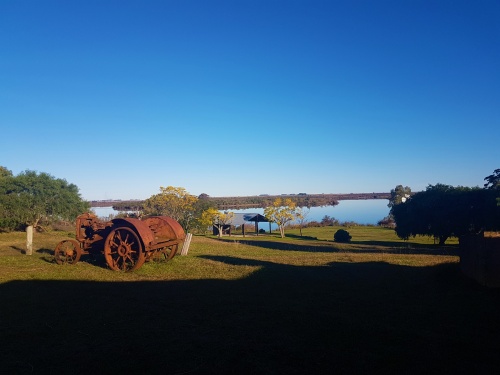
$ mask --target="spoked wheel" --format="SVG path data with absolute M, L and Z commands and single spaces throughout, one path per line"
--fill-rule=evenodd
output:
M 123 271 L 130 271 L 135 270 L 141 267 L 145 260 L 145 257 L 141 242 L 137 234 L 133 229 L 126 227 L 120 227 L 111 231 L 105 242 L 104 251 L 104 256 L 109 267 L 114 270 Z
M 56 263 L 61 265 L 64 264 L 74 264 L 78 262 L 81 256 L 81 251 L 79 242 L 75 240 L 65 240 L 60 242 L 59 242 L 55 249 L 54 255 Z
M 148 256 L 148 260 L 151 260 L 155 262 L 166 262 L 173 258 L 177 252 L 178 246 L 177 244 L 169 246 L 168 246 L 153 252 Z

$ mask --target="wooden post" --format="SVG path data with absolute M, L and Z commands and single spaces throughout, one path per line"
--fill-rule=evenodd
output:
M 244 238 L 245 236 L 245 224 L 242 224 L 242 234 Z
M 32 255 L 33 251 L 33 227 L 34 226 L 30 225 L 26 227 L 27 238 L 26 247 L 26 255 Z
M 192 235 L 191 233 L 187 233 L 183 246 L 181 251 L 181 255 L 183 256 L 187 255 L 189 248 L 192 237 Z

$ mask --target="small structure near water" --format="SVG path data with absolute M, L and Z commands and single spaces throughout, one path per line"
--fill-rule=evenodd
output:
M 255 228 L 255 234 L 259 235 L 259 223 L 265 222 L 269 222 L 269 233 L 271 233 L 271 222 L 264 216 L 260 214 L 256 213 L 234 213 L 234 215 L 230 225 L 224 225 L 222 229 L 222 233 L 225 234 L 231 235 L 231 229 L 234 225 L 234 227 L 241 227 L 242 233 L 244 237 L 246 233 L 245 230 L 245 224 L 252 223 L 253 221 Z M 216 235 L 218 234 L 218 230 L 214 225 L 213 230 L 213 234 Z

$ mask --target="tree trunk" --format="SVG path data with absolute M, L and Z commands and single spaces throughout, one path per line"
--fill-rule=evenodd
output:
M 26 227 L 27 238 L 26 247 L 26 255 L 32 255 L 33 251 L 33 227 L 34 226 L 30 225 Z
M 284 226 L 282 225 L 279 226 L 281 237 L 282 238 L 286 237 L 285 236 L 284 230 Z

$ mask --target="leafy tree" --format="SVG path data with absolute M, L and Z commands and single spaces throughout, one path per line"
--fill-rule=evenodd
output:
M 47 221 L 64 220 L 73 220 L 80 214 L 90 208 L 89 204 L 80 198 L 78 187 L 69 183 L 63 179 L 57 179 L 46 173 L 39 173 L 27 170 L 14 177 L 7 177 L 0 179 L 0 208 L 2 216 L 14 219 L 19 226 L 30 225 L 38 227 L 42 219 Z
M 338 220 L 334 218 L 329 216 L 330 215 L 325 215 L 320 222 L 321 226 L 333 226 L 338 225 L 340 224 Z
M 215 208 L 214 204 L 211 200 L 203 198 L 199 196 L 197 200 L 194 205 L 194 209 L 193 220 L 191 221 L 190 230 L 198 232 L 196 233 L 201 233 L 205 234 L 210 223 L 207 224 L 206 220 L 204 221 L 202 217 L 204 211 L 208 210 L 210 208 Z
M 334 235 L 334 241 L 340 243 L 347 243 L 351 241 L 352 236 L 350 236 L 349 232 L 343 229 L 338 229 Z
M 289 199 L 282 200 L 281 198 L 277 198 L 273 203 L 272 206 L 266 207 L 264 210 L 264 214 L 270 221 L 274 222 L 278 225 L 280 232 L 281 238 L 285 238 L 285 226 L 296 218 L 296 205 L 293 200 Z
M 2 178 L 11 177 L 13 176 L 12 171 L 8 170 L 6 167 L 0 166 L 0 179 Z
M 411 236 L 422 235 L 434 236 L 439 239 L 439 245 L 444 244 L 448 237 L 458 237 L 470 233 L 480 233 L 486 230 L 493 230 L 500 227 L 500 210 L 496 205 L 495 200 L 497 196 L 497 192 L 477 188 L 457 187 L 441 184 L 427 186 L 426 191 L 417 193 L 403 203 L 393 206 L 392 211 L 396 224 L 396 233 L 400 238 L 407 239 Z
M 398 204 L 403 203 L 411 196 L 411 188 L 407 186 L 405 188 L 401 185 L 397 185 L 395 189 L 391 189 L 391 197 L 389 200 L 388 207 L 391 208 Z
M 307 208 L 300 207 L 296 209 L 295 216 L 297 221 L 299 225 L 300 236 L 302 236 L 302 229 L 307 221 L 307 217 L 311 209 Z
M 218 231 L 218 236 L 220 237 L 222 236 L 223 228 L 226 225 L 230 224 L 234 216 L 234 212 L 227 212 L 223 213 L 212 207 L 206 210 L 202 213 L 201 222 L 207 226 L 212 225 L 216 227 Z
M 8 225 L 12 229 L 26 227 L 28 236 L 27 240 L 28 246 L 27 254 L 31 254 L 30 244 L 32 243 L 31 234 L 33 228 L 39 228 L 42 220 L 48 223 L 59 220 L 73 220 L 81 213 L 87 211 L 90 207 L 89 203 L 82 200 L 77 186 L 69 183 L 63 179 L 57 179 L 46 173 L 39 173 L 27 170 L 16 176 L 5 176 L 0 179 L 0 215 L 3 219 L 3 225 Z
M 188 231 L 195 216 L 196 208 L 195 206 L 198 200 L 196 196 L 189 194 L 183 187 L 177 187 L 170 186 L 166 187 L 160 187 L 160 193 L 152 196 L 144 201 L 143 208 L 143 213 L 146 215 L 151 215 L 170 216 L 176 220 Z
M 493 173 L 493 174 L 486 177 L 483 179 L 487 182 L 484 185 L 485 188 L 490 189 L 500 189 L 500 169 L 496 169 Z

